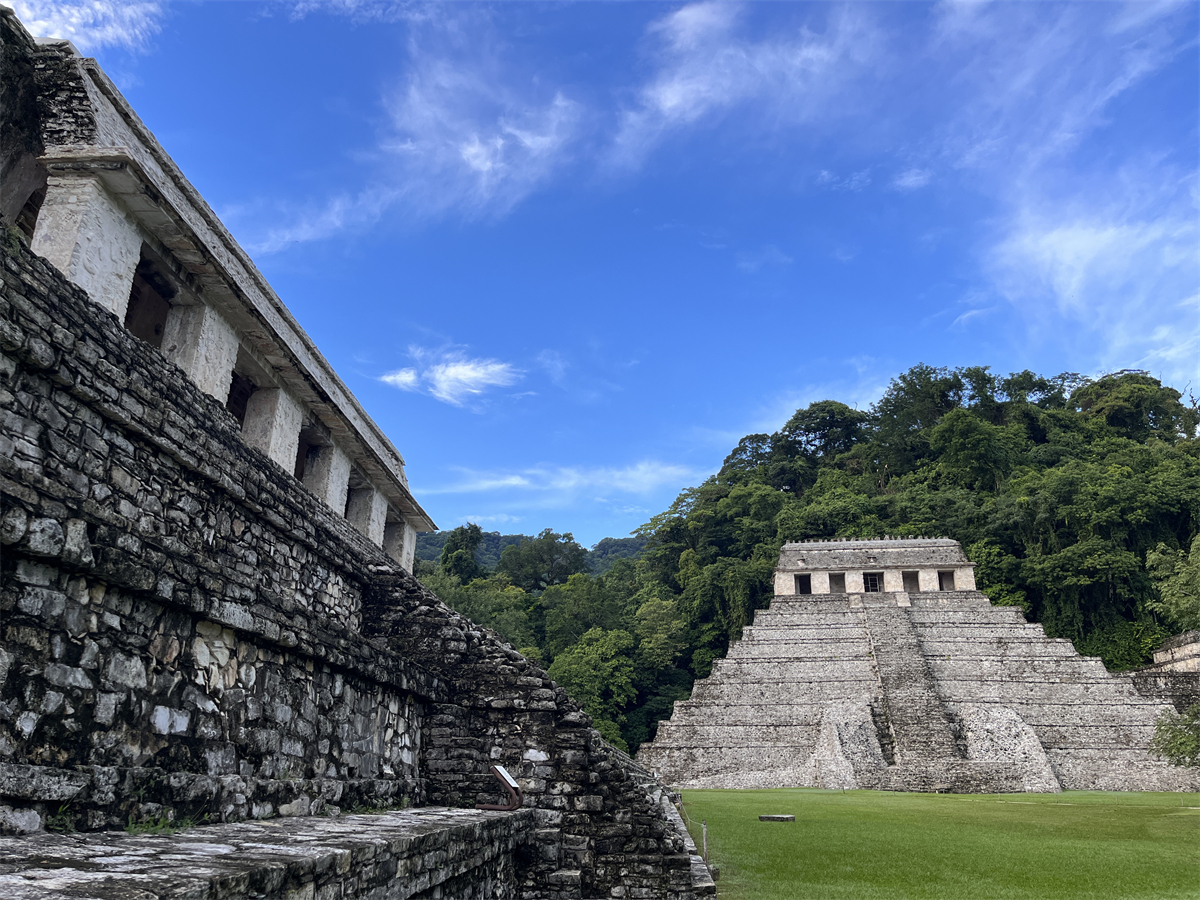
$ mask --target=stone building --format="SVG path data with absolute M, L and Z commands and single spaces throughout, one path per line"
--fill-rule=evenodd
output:
M 1063 789 L 1136 790 L 1193 790 L 1200 786 L 1200 773 L 1170 766 L 1147 753 L 1156 718 L 1167 706 L 1151 684 L 1144 695 L 1132 677 L 1109 674 L 1099 659 L 1080 657 L 1068 640 L 1047 638 L 1041 626 L 1027 623 L 1017 608 L 993 606 L 976 588 L 973 569 L 957 542 L 945 538 L 791 543 L 783 547 L 775 574 L 775 597 L 712 670 L 638 754 L 639 761 L 674 787 L 771 787 L 804 786 L 962 792 L 1056 792 Z
M 64 42 L 34 42 L 10 11 L 0 6 L 0 213 L 0 785 L 0 897 L 457 898 L 693 898 L 715 890 L 666 792 L 644 769 L 602 740 L 588 718 L 542 670 L 497 637 L 451 611 L 410 575 L 414 529 L 433 527 L 408 489 L 401 458 L 339 380 L 249 260 L 97 66 Z M 505 796 L 489 767 L 505 766 L 523 790 L 523 806 L 513 811 L 477 810 Z M 207 823 L 177 835 L 130 835 L 125 827 L 156 828 L 186 821 Z M 356 809 L 383 807 L 386 815 L 346 815 Z
M 417 532 L 436 528 L 410 492 L 401 455 L 358 403 L 241 248 L 96 63 L 80 57 L 69 42 L 45 40 L 39 56 L 25 60 L 18 51 L 6 54 L 5 99 L 14 113 L 0 149 L 0 215 L 24 233 L 34 253 L 46 259 L 135 335 L 185 372 L 198 388 L 225 406 L 237 420 L 245 442 L 262 451 L 403 566 L 411 571 Z

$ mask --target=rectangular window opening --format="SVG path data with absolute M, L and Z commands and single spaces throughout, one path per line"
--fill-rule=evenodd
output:
M 315 448 L 306 440 L 303 430 L 298 438 L 297 447 L 297 453 L 294 468 L 294 477 L 302 482 L 309 465 L 309 453 Z
M 812 594 L 811 581 L 811 574 L 798 574 L 794 576 L 795 584 L 795 594 Z
M 938 571 L 939 591 L 955 591 L 955 579 L 953 571 Z
M 830 573 L 829 578 L 830 592 L 835 594 L 846 593 L 846 578 L 845 573 Z
M 46 189 L 38 189 L 31 194 L 16 217 L 15 225 L 25 236 L 28 242 L 32 242 L 36 228 L 36 222 L 46 195 Z
M 866 572 L 863 574 L 864 588 L 865 592 L 875 593 L 883 591 L 884 577 L 882 572 Z
M 163 337 L 171 307 L 170 301 L 176 293 L 167 280 L 157 271 L 152 263 L 143 258 L 136 269 L 124 323 L 127 330 L 133 335 L 156 349 L 161 349 Z
M 240 426 L 244 427 L 248 403 L 251 395 L 259 388 L 251 380 L 235 370 L 232 374 L 230 389 L 226 407 L 235 418 Z
M 330 442 L 326 433 L 311 420 L 301 428 L 298 437 L 294 474 L 297 480 L 303 481 L 317 463 L 322 448 L 328 446 Z
M 911 593 L 920 591 L 919 573 L 916 571 L 904 571 L 902 574 L 903 590 Z
M 348 519 L 354 519 L 356 512 L 355 507 L 356 503 L 361 506 L 362 499 L 372 490 L 372 486 L 368 478 L 357 467 L 352 467 L 350 473 L 347 494 L 346 508 L 343 512 L 343 516 Z

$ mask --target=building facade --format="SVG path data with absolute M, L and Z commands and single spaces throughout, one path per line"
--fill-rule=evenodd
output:
M 236 420 L 245 442 L 263 452 L 405 568 L 412 569 L 417 532 L 436 528 L 411 493 L 402 456 L 360 405 L 249 258 L 94 60 L 82 58 L 69 42 L 38 39 L 39 50 L 30 58 L 19 53 L 10 27 L 4 86 L 9 114 L 0 155 L 0 215 L 23 233 L 33 252 L 49 261 L 132 333 L 183 370 L 201 390 L 221 402 Z

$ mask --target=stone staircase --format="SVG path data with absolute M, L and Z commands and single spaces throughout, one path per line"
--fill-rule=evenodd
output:
M 954 738 L 949 718 L 939 697 L 907 608 L 893 604 L 865 604 L 862 610 L 893 740 L 896 763 L 902 765 L 933 760 L 958 759 L 963 755 Z

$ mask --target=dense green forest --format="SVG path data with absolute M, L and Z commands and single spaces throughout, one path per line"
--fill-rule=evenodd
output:
M 1018 606 L 1052 636 L 1070 638 L 1083 654 L 1100 656 L 1113 671 L 1142 666 L 1165 637 L 1200 625 L 1200 416 L 1196 402 L 1141 371 L 1124 371 L 1093 380 L 1070 374 L 1047 378 L 1027 371 L 999 378 L 983 367 L 948 369 L 919 365 L 895 378 L 882 398 L 866 413 L 827 399 L 800 410 L 776 433 L 745 436 L 713 477 L 687 491 L 635 533 L 646 546 L 615 545 L 623 554 L 594 571 L 588 552 L 568 535 L 547 531 L 509 543 L 490 566 L 480 561 L 484 533 L 474 524 L 446 534 L 437 563 L 420 562 L 417 575 L 449 604 L 543 662 L 615 744 L 634 750 L 710 668 L 771 596 L 771 574 L 784 541 L 831 537 L 946 536 L 959 540 L 976 565 L 979 586 L 996 604 Z
M 637 557 L 644 548 L 648 539 L 642 535 L 623 538 L 605 537 L 587 552 L 588 571 L 593 574 L 605 574 L 618 559 Z M 507 547 L 532 539 L 536 536 L 520 534 L 505 534 L 481 531 L 479 541 L 474 551 L 474 560 L 484 570 L 493 570 L 497 567 L 501 554 Z M 443 547 L 454 531 L 438 531 L 418 534 L 415 555 L 418 560 L 436 562 L 440 560 Z

